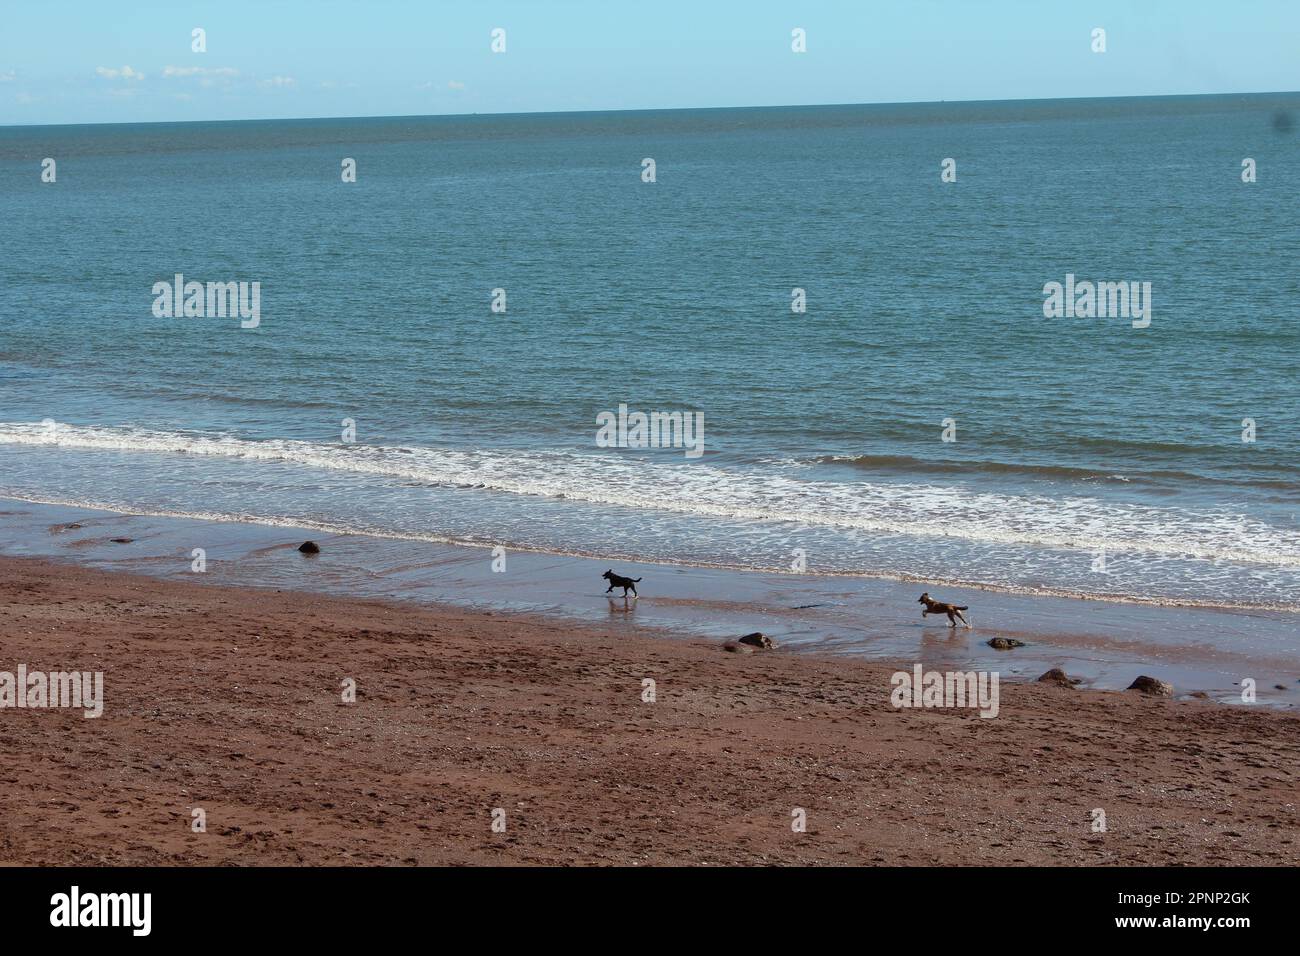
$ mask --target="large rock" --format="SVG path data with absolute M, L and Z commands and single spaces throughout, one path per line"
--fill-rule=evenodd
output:
M 1024 642 L 1015 639 L 1003 637 L 996 637 L 988 640 L 987 645 L 996 650 L 1007 650 L 1025 646 Z
M 775 647 L 774 642 L 768 637 L 759 631 L 744 635 L 738 639 L 739 643 L 748 645 L 762 649 L 771 649 Z
M 1136 678 L 1127 690 L 1136 690 L 1148 695 L 1169 697 L 1173 696 L 1173 687 L 1170 683 L 1148 676 L 1143 675 Z
M 320 553 L 320 547 L 314 542 L 309 540 L 301 544 L 297 550 L 301 553 L 309 555 L 314 555 Z
M 754 648 L 749 645 L 740 643 L 733 641 L 729 641 L 723 644 L 723 649 L 728 652 L 743 654 L 750 654 L 754 653 Z
M 1080 682 L 1080 679 L 1075 679 L 1071 678 L 1060 668 L 1053 668 L 1038 678 L 1038 682 L 1045 682 L 1060 686 L 1072 688 Z

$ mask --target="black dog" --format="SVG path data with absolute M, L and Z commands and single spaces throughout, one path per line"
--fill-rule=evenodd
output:
M 610 593 L 615 587 L 622 587 L 624 590 L 624 597 L 626 598 L 629 588 L 634 596 L 638 596 L 635 586 L 635 582 L 640 582 L 641 578 L 633 579 L 615 574 L 610 570 L 608 570 L 601 576 L 610 582 L 609 589 L 608 587 L 606 593 Z

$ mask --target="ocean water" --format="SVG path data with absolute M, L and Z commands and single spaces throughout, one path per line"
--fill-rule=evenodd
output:
M 1296 183 L 1300 181 L 1300 94 L 1250 96 L 0 129 L 0 496 L 145 513 L 195 516 L 640 561 L 844 574 L 1150 602 L 1300 610 L 1300 330 Z M 180 273 L 189 281 L 260 282 L 260 325 L 242 329 L 238 317 L 155 317 L 153 285 Z M 1136 329 L 1128 317 L 1044 317 L 1044 284 L 1077 280 L 1150 282 L 1150 326 Z M 703 449 L 600 447 L 597 415 L 630 410 L 703 414 Z M 40 182 L 42 158 L 57 160 L 57 183 Z M 941 160 L 956 159 L 957 182 L 941 182 Z M 342 159 L 356 159 L 357 182 L 341 181 Z M 794 288 L 806 290 L 807 312 L 791 311 Z M 1257 182 L 1241 182 L 1245 157 L 1256 161 Z M 505 289 L 506 312 L 492 311 L 493 289 Z M 641 179 L 645 157 L 655 159 L 656 182 Z

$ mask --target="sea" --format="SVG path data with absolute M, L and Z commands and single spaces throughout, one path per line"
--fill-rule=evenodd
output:
M 1300 94 L 0 128 L 0 497 L 16 501 L 522 552 L 674 566 L 868 578 L 1068 598 L 1292 613 L 1300 611 L 1300 217 Z M 1049 315 L 1050 287 L 1123 282 L 1145 314 L 1080 307 Z M 207 283 L 246 283 L 256 319 L 207 308 Z M 640 415 L 661 426 L 659 446 L 601 424 Z M 203 284 L 191 315 L 174 309 L 176 279 Z

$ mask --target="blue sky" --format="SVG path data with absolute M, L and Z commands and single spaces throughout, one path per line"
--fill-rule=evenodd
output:
M 669 0 L 315 0 L 227 0 L 203 4 L 174 0 L 64 0 L 54 3 L 7 0 L 0 22 L 0 125 L 60 123 L 663 108 L 1280 91 L 1300 90 L 1300 0 Z M 1096 26 L 1106 29 L 1106 53 L 1091 52 L 1091 33 Z M 807 31 L 807 53 L 791 52 L 791 29 Z M 191 30 L 206 30 L 207 53 L 191 51 Z M 506 53 L 491 52 L 491 30 L 506 30 Z

